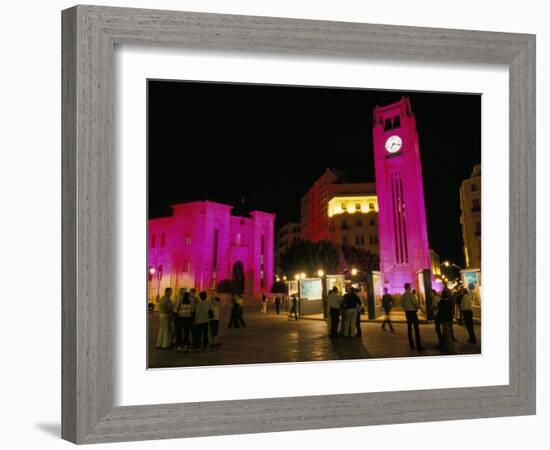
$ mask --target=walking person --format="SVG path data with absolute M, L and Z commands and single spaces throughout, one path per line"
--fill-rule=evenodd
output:
M 159 328 L 157 336 L 156 349 L 169 349 L 171 344 L 172 330 L 171 328 L 172 324 L 172 300 L 171 302 L 172 288 L 166 288 L 163 296 L 159 302 Z
M 232 295 L 230 302 L 231 305 L 230 310 L 230 319 L 228 324 L 228 328 L 239 328 L 239 324 L 237 322 L 238 312 L 239 306 L 237 303 L 236 295 Z
M 277 316 L 278 315 L 280 314 L 281 300 L 280 296 L 277 295 L 275 298 L 274 303 Z
M 463 325 L 463 314 L 461 308 L 461 303 L 464 293 L 462 289 L 457 289 L 454 294 L 454 302 L 456 306 L 457 321 L 459 325 Z
M 344 335 L 352 338 L 356 336 L 357 327 L 356 326 L 356 320 L 358 312 L 358 308 L 361 302 L 354 288 L 350 288 L 349 292 L 345 294 L 343 298 L 344 310 Z
M 465 326 L 468 332 L 469 338 L 467 343 L 473 344 L 477 343 L 473 322 L 473 312 L 472 307 L 473 299 L 473 295 L 471 291 L 465 288 L 464 290 L 464 294 L 461 301 L 461 305 L 460 305 Z
M 438 340 L 438 348 L 443 351 L 444 345 L 444 341 L 441 326 L 441 321 L 438 316 L 438 311 L 439 305 L 441 298 L 436 291 L 432 289 L 432 304 L 431 306 L 434 319 L 435 330 Z
M 262 292 L 262 314 L 267 314 L 267 309 L 268 299 L 264 292 L 263 294 Z
M 190 294 L 183 289 L 180 290 L 181 295 L 175 303 L 173 309 L 175 317 L 176 337 L 177 352 L 189 352 L 191 342 L 190 339 L 190 334 L 193 327 L 193 306 L 190 299 Z
M 297 322 L 298 318 L 298 300 L 296 294 L 293 294 L 291 300 L 291 304 L 289 314 L 289 321 L 294 315 L 294 318 Z
M 236 312 L 237 313 L 236 318 L 237 324 L 243 327 L 243 328 L 247 326 L 246 325 L 243 317 L 244 311 L 244 300 L 242 296 L 243 295 L 238 294 L 236 299 L 236 303 L 237 307 Z
M 452 324 L 453 314 L 453 307 L 450 293 L 445 287 L 442 292 L 441 297 L 438 303 L 437 314 L 437 319 L 441 325 L 442 329 L 442 343 L 441 343 L 443 352 L 447 354 L 456 354 L 454 337 L 453 336 Z
M 384 293 L 382 297 L 382 306 L 384 310 L 385 315 L 384 320 L 382 324 L 382 330 L 386 330 L 385 329 L 387 323 L 391 332 L 395 332 L 391 320 L 390 315 L 394 305 L 394 300 L 392 296 L 388 293 L 388 289 L 384 287 Z
M 210 326 L 210 333 L 212 340 L 211 347 L 218 347 L 221 345 L 218 341 L 219 324 L 220 314 L 220 307 L 221 301 L 219 297 L 215 297 L 211 302 L 210 309 L 211 310 L 209 326 Z
M 419 325 L 417 314 L 419 307 L 417 296 L 411 292 L 411 286 L 409 282 L 404 284 L 405 291 L 401 297 L 401 305 L 405 313 L 407 321 L 407 328 L 409 344 L 410 349 L 415 349 L 415 342 L 417 351 L 422 351 L 424 349 L 421 344 Z M 413 341 L 413 327 L 415 338 Z
M 336 338 L 338 335 L 338 326 L 340 318 L 341 304 L 341 298 L 338 292 L 338 287 L 333 287 L 329 293 L 327 297 L 327 305 L 329 312 L 329 334 L 330 338 Z
M 200 302 L 195 307 L 195 317 L 196 339 L 193 343 L 193 347 L 195 351 L 202 350 L 203 352 L 207 350 L 208 342 L 208 336 L 211 308 L 210 303 L 206 301 L 207 297 L 207 293 L 204 291 L 200 291 L 199 296 Z

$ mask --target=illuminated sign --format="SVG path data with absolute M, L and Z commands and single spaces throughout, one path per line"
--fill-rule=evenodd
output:
M 300 281 L 300 295 L 301 299 L 306 300 L 322 300 L 322 278 L 307 278 Z

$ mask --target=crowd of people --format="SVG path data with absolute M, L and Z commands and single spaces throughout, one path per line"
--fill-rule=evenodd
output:
M 172 302 L 172 288 L 166 288 L 163 296 L 159 302 L 159 327 L 155 349 L 169 349 L 174 342 L 178 352 L 206 351 L 208 347 L 217 347 L 221 344 L 218 341 L 221 299 L 213 295 L 209 300 L 205 290 L 197 294 L 195 289 L 180 289 L 178 296 Z M 456 354 L 455 344 L 457 340 L 454 335 L 453 326 L 454 321 L 464 325 L 468 333 L 468 343 L 476 345 L 477 339 L 474 327 L 472 306 L 474 302 L 474 296 L 471 290 L 460 288 L 451 291 L 445 288 L 439 293 L 432 291 L 431 314 L 426 314 L 433 318 L 439 348 L 443 353 Z M 351 288 L 342 296 L 336 287 L 332 287 L 327 296 L 328 335 L 332 340 L 341 337 L 353 338 L 361 336 L 361 315 L 365 313 L 364 304 L 355 288 Z M 406 283 L 400 299 L 400 305 L 405 314 L 409 348 L 421 352 L 423 348 L 419 324 L 418 311 L 422 309 L 417 296 L 410 284 Z M 228 328 L 245 328 L 246 324 L 243 316 L 244 308 L 244 298 L 240 295 L 232 295 L 230 302 Z M 390 332 L 395 332 L 391 317 L 392 312 L 397 302 L 385 287 L 381 302 L 384 315 L 381 328 L 385 331 L 387 326 Z M 279 315 L 283 306 L 288 312 L 288 319 L 298 320 L 298 297 L 294 294 L 289 301 L 277 294 L 273 300 L 276 314 Z M 267 314 L 269 298 L 262 293 L 260 313 Z
M 218 338 L 221 300 L 216 296 L 209 300 L 206 292 L 202 291 L 197 295 L 196 290 L 192 289 L 188 291 L 182 288 L 174 301 L 172 301 L 172 288 L 166 288 L 163 296 L 159 302 L 159 327 L 155 349 L 170 349 L 175 340 L 177 352 L 206 351 L 210 343 L 211 348 L 219 346 Z
M 438 340 L 438 346 L 441 351 L 451 354 L 456 353 L 455 345 L 457 341 L 454 335 L 453 324 L 454 319 L 461 325 L 463 322 L 468 333 L 468 343 L 473 344 L 477 343 L 474 326 L 472 305 L 475 300 L 472 291 L 465 288 L 459 288 L 451 291 L 445 288 L 439 293 L 432 291 L 431 311 Z M 334 286 L 329 293 L 327 299 L 329 338 L 334 339 L 340 337 L 361 337 L 361 316 L 364 312 L 364 306 L 355 288 L 351 288 L 343 297 L 339 293 L 338 288 Z M 411 284 L 407 283 L 404 286 L 404 291 L 400 298 L 400 304 L 405 314 L 409 346 L 411 350 L 423 351 L 418 314 L 418 310 L 421 309 L 417 295 L 411 288 Z M 381 305 L 384 312 L 381 329 L 385 331 L 387 326 L 391 333 L 395 331 L 391 318 L 391 312 L 397 303 L 386 287 L 381 300 Z

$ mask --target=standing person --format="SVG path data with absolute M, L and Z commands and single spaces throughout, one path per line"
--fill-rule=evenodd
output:
M 361 316 L 364 312 L 364 304 L 360 296 L 358 294 L 357 297 L 359 299 L 359 303 L 357 307 L 357 311 L 355 323 L 356 331 L 356 337 L 360 337 L 362 336 L 361 323 Z M 357 290 L 356 293 L 357 295 Z
M 188 352 L 190 347 L 190 335 L 193 325 L 193 307 L 190 298 L 190 294 L 183 289 L 181 289 L 182 295 L 175 303 L 173 309 L 175 315 L 176 335 L 177 353 L 182 352 L 180 351 Z
M 219 297 L 215 297 L 211 302 L 210 308 L 212 312 L 210 315 L 210 323 L 209 321 L 210 329 L 210 333 L 212 338 L 212 342 L 211 347 L 219 347 L 221 344 L 218 343 L 219 322 L 220 314 L 220 305 L 221 301 Z
M 266 293 L 262 293 L 262 314 L 264 314 L 264 316 L 267 312 L 267 306 L 268 300 L 265 294 Z
M 461 308 L 461 304 L 462 298 L 464 294 L 463 289 L 458 289 L 455 291 L 454 298 L 454 302 L 456 306 L 457 320 L 458 324 L 462 326 L 463 320 L 463 314 Z
M 166 288 L 163 296 L 159 302 L 159 328 L 157 336 L 156 349 L 166 349 L 170 348 L 171 342 L 171 333 L 172 301 L 171 302 L 172 288 Z
M 332 338 L 336 338 L 338 335 L 338 326 L 340 318 L 341 303 L 341 298 L 338 291 L 338 289 L 336 286 L 332 288 L 327 297 L 327 305 L 329 312 L 329 336 Z
M 344 312 L 344 335 L 348 337 L 355 337 L 357 328 L 356 327 L 356 319 L 359 305 L 361 305 L 361 302 L 354 288 L 350 288 L 349 292 L 345 294 L 343 298 Z
M 294 315 L 294 317 L 297 322 L 298 318 L 298 300 L 296 294 L 293 294 L 291 300 L 291 304 L 289 314 L 289 321 Z
M 197 304 L 200 302 L 197 296 L 195 288 L 191 288 L 189 292 L 190 292 L 190 300 L 192 307 L 192 324 L 191 333 L 193 344 L 193 349 L 194 347 L 194 342 L 198 340 L 198 338 L 197 333 L 198 329 L 195 325 L 195 312 Z
M 477 341 L 474 329 L 473 322 L 473 313 L 472 309 L 473 295 L 470 290 L 464 288 L 464 294 L 461 301 L 461 309 L 464 322 L 466 328 L 469 336 L 468 343 L 472 344 L 476 344 Z
M 278 315 L 280 314 L 281 300 L 280 296 L 277 295 L 275 298 L 274 302 L 276 311 L 277 316 Z
M 394 305 L 394 300 L 392 296 L 388 293 L 388 289 L 384 287 L 384 293 L 382 297 L 382 306 L 384 310 L 385 315 L 384 320 L 382 324 L 382 330 L 386 330 L 384 329 L 387 323 L 391 332 L 395 332 L 391 321 L 390 314 L 392 309 Z
M 452 330 L 453 306 L 451 300 L 451 296 L 448 289 L 444 288 L 441 295 L 437 310 L 437 319 L 441 325 L 442 329 L 442 350 L 448 354 L 456 354 Z
M 421 344 L 421 341 L 417 313 L 419 306 L 417 297 L 411 291 L 411 286 L 409 282 L 404 284 L 405 291 L 401 297 L 401 305 L 405 313 L 407 321 L 407 326 L 409 345 L 410 349 L 415 349 L 415 343 L 416 341 L 416 348 L 418 352 L 424 350 Z M 414 326 L 415 342 L 413 340 L 413 328 Z
M 441 327 L 441 322 L 438 316 L 438 311 L 439 305 L 441 298 L 436 291 L 432 289 L 432 303 L 431 307 L 434 320 L 435 329 L 438 340 L 438 346 L 442 351 L 444 347 L 444 342 Z
M 199 296 L 200 302 L 195 307 L 195 317 L 196 339 L 193 343 L 194 350 L 197 351 L 199 350 L 206 351 L 208 344 L 208 336 L 210 317 L 210 303 L 206 301 L 207 297 L 207 293 L 204 291 L 200 291 Z

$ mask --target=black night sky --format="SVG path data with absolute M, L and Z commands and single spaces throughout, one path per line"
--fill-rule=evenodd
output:
M 443 258 L 464 264 L 460 223 L 459 188 L 461 181 L 470 175 L 474 164 L 481 162 L 481 95 L 444 94 L 353 89 L 300 87 L 149 80 L 148 85 L 148 195 L 149 218 L 168 215 L 172 203 L 205 199 L 235 205 L 234 213 L 240 213 L 241 198 L 245 197 L 245 212 L 256 209 L 277 213 L 277 227 L 291 220 L 300 221 L 300 198 L 328 166 L 343 170 L 354 181 L 374 181 L 372 138 L 372 112 L 375 105 L 385 105 L 398 100 L 404 95 L 410 96 L 419 134 L 430 245 Z

